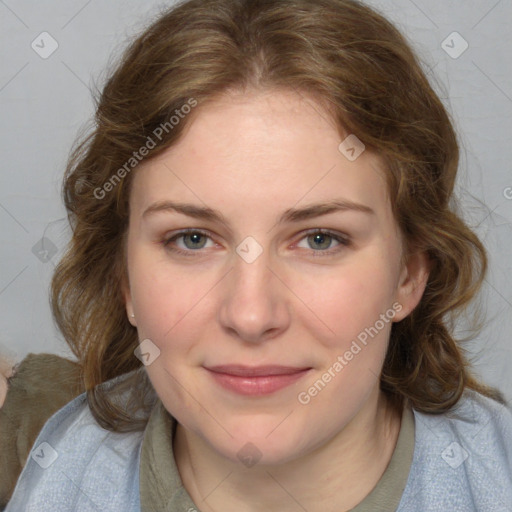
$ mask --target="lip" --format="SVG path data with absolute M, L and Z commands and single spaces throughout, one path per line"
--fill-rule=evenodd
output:
M 312 368 L 269 365 L 265 366 L 251 367 L 239 365 L 221 365 L 212 367 L 205 367 L 216 383 L 225 389 L 243 395 L 251 396 L 266 395 L 273 393 L 292 384 L 304 376 Z

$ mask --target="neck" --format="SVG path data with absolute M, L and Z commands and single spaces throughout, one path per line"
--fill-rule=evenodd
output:
M 194 502 L 205 512 L 218 512 L 226 510 L 237 510 L 241 512 L 256 512 L 272 510 L 305 510 L 309 512 L 348 511 L 362 501 L 373 489 L 383 474 L 393 454 L 400 428 L 400 413 L 391 406 L 379 390 L 365 405 L 343 430 L 326 443 L 310 452 L 281 465 L 256 465 L 250 468 L 246 468 L 219 455 L 201 438 L 178 424 L 174 441 L 174 451 L 177 465 L 184 485 Z

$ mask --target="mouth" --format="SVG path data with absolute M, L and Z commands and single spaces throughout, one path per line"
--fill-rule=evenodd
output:
M 238 365 L 220 365 L 222 366 L 204 367 L 208 372 L 215 382 L 223 388 L 235 393 L 248 396 L 268 395 L 284 388 L 294 383 L 306 375 L 312 369 L 309 367 L 300 367 L 280 366 L 274 365 L 253 367 Z

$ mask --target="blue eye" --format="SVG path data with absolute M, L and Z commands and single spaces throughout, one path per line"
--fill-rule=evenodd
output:
M 194 252 L 198 250 L 213 246 L 214 244 L 209 235 L 204 232 L 196 230 L 189 230 L 180 232 L 165 240 L 164 240 L 163 244 L 166 249 L 182 253 L 187 253 Z
M 210 249 L 216 246 L 216 244 L 208 233 L 197 229 L 189 229 L 177 233 L 162 241 L 164 248 L 168 251 L 185 256 L 191 256 L 203 254 L 203 249 Z M 333 233 L 319 229 L 314 229 L 305 234 L 296 245 L 298 248 L 309 251 L 312 256 L 328 256 L 333 255 L 339 252 L 345 247 L 350 245 L 349 237 L 339 234 Z
M 345 246 L 349 246 L 349 240 L 345 237 L 341 235 L 328 232 L 317 229 L 309 232 L 309 234 L 301 239 L 297 245 L 299 248 L 312 250 L 319 255 L 323 255 L 319 253 L 324 253 L 327 255 L 337 252 Z
M 324 233 L 316 233 L 307 237 L 307 241 L 311 249 L 316 249 L 325 250 L 330 248 L 331 244 L 334 240 L 332 236 Z
M 206 245 L 207 239 L 203 234 L 199 233 L 193 233 L 189 234 L 181 235 L 184 245 L 189 249 L 198 249 L 202 248 Z

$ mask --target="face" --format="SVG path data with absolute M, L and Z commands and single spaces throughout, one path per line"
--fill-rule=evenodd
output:
M 291 92 L 276 91 L 264 93 L 231 94 L 199 107 L 179 142 L 157 158 L 141 164 L 134 173 L 127 244 L 128 283 L 124 290 L 127 312 L 142 341 L 148 339 L 156 358 L 146 368 L 158 396 L 178 422 L 219 454 L 234 461 L 249 441 L 261 451 L 262 461 L 272 464 L 291 460 L 324 445 L 344 430 L 378 393 L 379 379 L 392 323 L 403 319 L 417 304 L 423 291 L 424 269 L 420 263 L 401 267 L 402 242 L 392 214 L 380 161 L 367 150 L 351 162 L 339 148 L 343 140 L 332 121 L 312 99 Z

